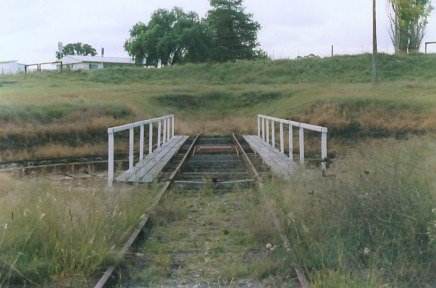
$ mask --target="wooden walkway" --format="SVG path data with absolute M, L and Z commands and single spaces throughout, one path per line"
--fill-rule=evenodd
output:
M 271 169 L 273 173 L 282 178 L 286 180 L 293 175 L 295 171 L 296 163 L 289 158 L 289 157 L 265 142 L 258 136 L 248 135 L 244 135 L 243 138 L 247 141 L 250 146 L 263 160 Z
M 155 178 L 172 158 L 179 150 L 189 137 L 187 136 L 173 136 L 170 141 L 166 142 L 152 153 L 147 156 L 130 169 L 124 172 L 123 174 L 116 178 L 117 181 L 122 182 L 134 182 L 151 183 Z

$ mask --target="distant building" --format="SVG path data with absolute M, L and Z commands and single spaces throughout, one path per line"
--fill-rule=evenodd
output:
M 24 73 L 25 71 L 25 65 L 23 64 L 18 63 L 18 61 L 16 60 L 12 60 L 10 61 L 0 61 L 0 75 L 11 74 Z
M 115 57 L 86 56 L 76 55 L 67 55 L 60 59 L 63 65 L 63 69 L 70 70 L 88 70 L 101 69 L 110 67 L 131 66 L 135 64 L 131 58 Z M 60 69 L 60 64 L 57 64 L 58 69 Z

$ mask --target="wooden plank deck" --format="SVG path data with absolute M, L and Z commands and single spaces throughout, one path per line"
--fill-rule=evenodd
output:
M 249 135 L 244 135 L 243 138 L 247 141 L 250 146 L 263 160 L 271 169 L 273 173 L 282 178 L 286 180 L 290 178 L 294 174 L 296 167 L 296 163 L 287 156 L 263 141 L 259 136 Z
M 120 182 L 134 182 L 151 183 L 160 172 L 171 159 L 179 150 L 189 137 L 187 136 L 174 136 L 171 140 L 165 143 L 151 154 L 147 155 L 142 161 L 138 162 L 135 166 L 121 174 L 121 175 L 115 179 Z

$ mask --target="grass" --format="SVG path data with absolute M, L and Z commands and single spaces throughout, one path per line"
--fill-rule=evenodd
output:
M 55 183 L 45 180 L 16 180 L 2 173 L 0 192 L 0 287 L 8 287 L 16 285 L 53 285 L 73 287 L 88 286 L 91 279 L 101 267 L 110 263 L 127 235 L 122 233 L 131 230 L 147 207 L 154 193 L 148 189 L 125 186 L 115 190 L 108 190 L 105 185 L 97 180 L 91 180 L 87 182 Z
M 412 55 L 404 56 L 380 55 L 381 82 L 375 86 L 370 81 L 370 55 L 354 56 L 338 56 L 331 58 L 270 61 L 242 61 L 237 63 L 184 65 L 160 69 L 116 68 L 97 71 L 77 71 L 61 73 L 35 73 L 28 75 L 4 76 L 0 77 L 0 142 L 3 161 L 23 160 L 27 157 L 41 158 L 50 156 L 44 148 L 48 143 L 53 146 L 56 156 L 80 156 L 88 154 L 104 154 L 107 127 L 172 113 L 177 115 L 177 129 L 179 133 L 195 134 L 201 132 L 216 134 L 232 132 L 252 133 L 256 131 L 255 115 L 259 113 L 304 121 L 329 127 L 331 138 L 365 138 L 397 136 L 435 132 L 436 85 L 432 71 L 436 59 L 435 55 Z M 97 149 L 77 149 L 85 146 Z
M 301 171 L 300 176 L 292 179 L 292 185 L 279 183 L 270 184 L 268 190 L 276 200 L 292 246 L 290 257 L 291 261 L 304 268 L 315 287 L 376 287 L 385 285 L 389 287 L 432 287 L 436 281 L 434 277 L 432 264 L 436 255 L 435 236 L 435 213 L 434 205 L 436 197 L 434 175 L 434 139 L 422 139 L 416 138 L 406 141 L 389 140 L 359 147 L 353 154 L 336 163 L 330 172 L 330 177 L 322 178 L 310 172 Z

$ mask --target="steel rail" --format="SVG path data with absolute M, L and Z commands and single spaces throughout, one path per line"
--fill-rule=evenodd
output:
M 106 284 L 113 272 L 136 239 L 139 234 L 143 229 L 149 219 L 150 215 L 146 213 L 142 215 L 140 221 L 130 237 L 119 252 L 116 257 L 115 263 L 108 268 L 100 279 L 94 287 L 95 288 L 102 288 Z M 193 141 L 188 150 L 164 185 L 155 199 L 149 210 L 154 210 L 157 206 L 164 195 L 168 190 L 168 189 L 184 163 L 189 156 L 193 149 L 200 135 L 199 133 Z
M 285 236 L 283 228 L 277 215 L 274 211 L 274 204 L 268 196 L 264 188 L 263 178 L 262 177 L 257 170 L 245 151 L 240 143 L 236 137 L 234 133 L 232 135 L 236 144 L 237 148 L 243 156 L 243 157 L 249 168 L 252 173 L 255 177 L 257 181 L 258 186 L 268 211 L 276 228 L 279 233 L 283 243 L 283 246 L 288 252 L 290 248 L 290 244 L 289 239 Z M 294 265 L 294 269 L 296 273 L 302 288 L 311 288 L 303 273 Z
M 96 160 L 98 161 L 80 162 L 68 162 L 60 163 L 48 164 L 29 166 L 24 166 L 20 167 L 20 166 L 16 167 L 4 168 L 0 168 L 0 172 L 10 172 L 20 170 L 36 169 L 40 169 L 58 167 L 67 166 L 84 165 L 101 164 L 109 162 L 106 160 Z M 129 160 L 118 160 L 115 162 L 126 162 Z

